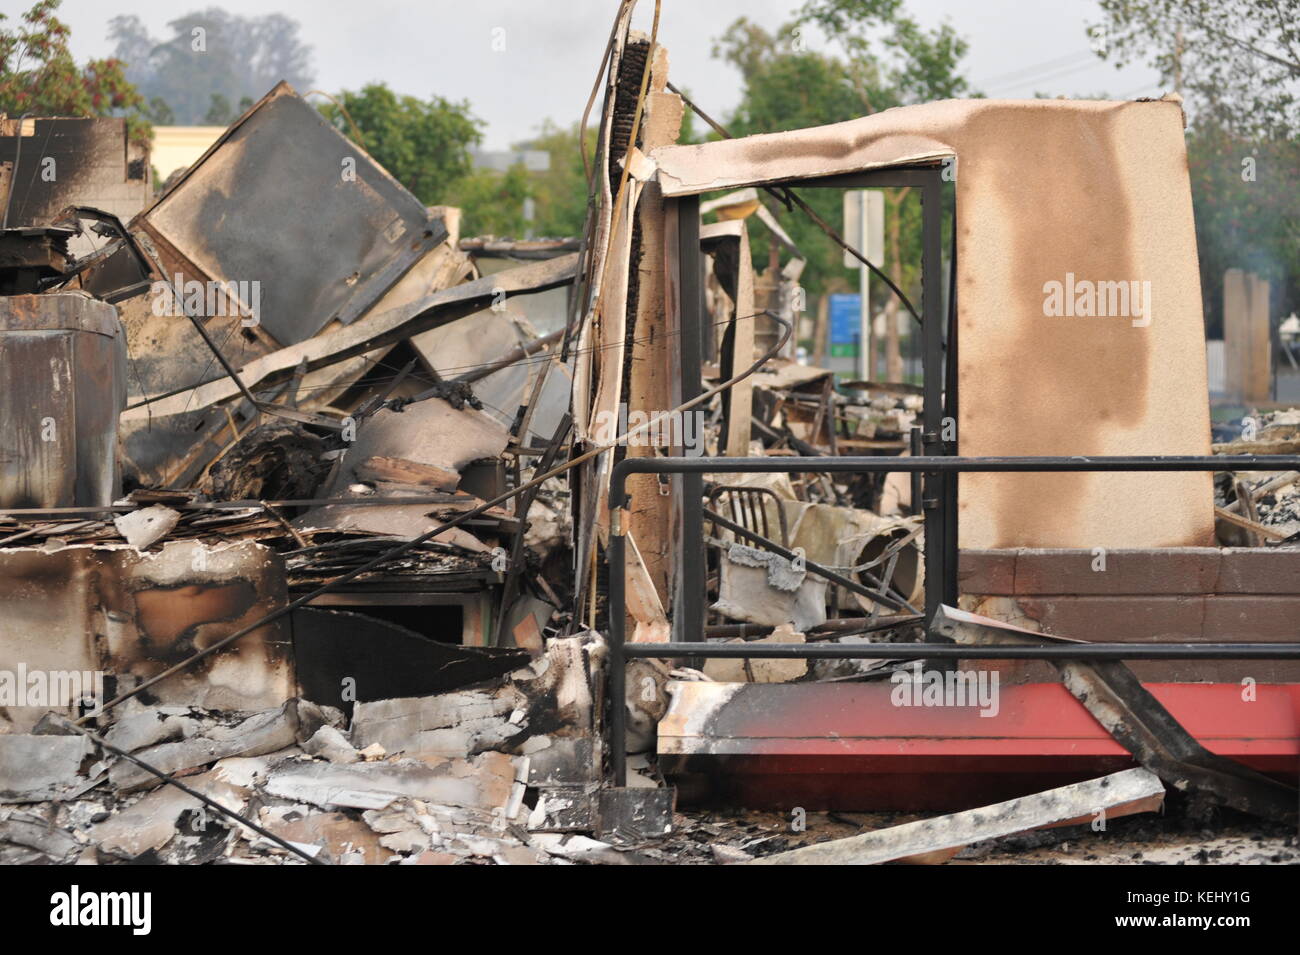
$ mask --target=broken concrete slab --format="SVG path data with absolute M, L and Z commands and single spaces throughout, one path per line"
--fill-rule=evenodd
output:
M 138 550 L 145 550 L 165 537 L 175 528 L 181 517 L 180 513 L 163 505 L 157 504 L 149 507 L 114 517 L 113 522 L 119 533 L 126 539 L 127 543 Z
M 460 756 L 471 755 L 500 746 L 524 733 L 520 717 L 513 721 L 511 717 L 527 708 L 527 698 L 514 687 L 504 687 L 494 692 L 474 690 L 448 693 L 427 697 L 395 699 L 356 704 L 352 724 L 352 744 L 359 749 L 377 743 L 390 752 L 405 752 L 409 754 Z
M 164 743 L 142 750 L 135 755 L 142 761 L 165 773 L 174 774 L 233 756 L 258 756 L 278 751 L 294 745 L 297 740 L 297 714 L 295 701 L 289 701 L 278 709 L 255 714 L 231 726 L 210 726 L 198 735 L 180 741 Z M 157 776 L 130 761 L 119 759 L 109 771 L 110 784 L 119 791 L 128 791 L 161 783 Z
M 85 781 L 81 777 L 82 765 L 94 754 L 90 742 L 82 735 L 50 735 L 0 734 L 0 803 L 38 802 L 61 798 L 75 791 Z
M 448 760 L 435 767 L 414 759 L 344 765 L 325 763 L 290 763 L 272 771 L 266 785 L 267 793 L 298 802 L 306 802 L 324 809 L 383 809 L 402 797 L 411 797 L 437 803 L 489 810 L 505 806 L 512 790 L 515 772 L 511 758 L 497 753 L 489 753 L 472 760 Z
M 188 708 L 176 707 L 160 707 L 125 713 L 119 716 L 103 736 L 111 745 L 128 752 L 134 752 L 145 747 L 190 737 L 199 732 L 201 724 L 198 720 L 190 716 Z
M 204 805 L 200 800 L 172 786 L 165 786 L 145 795 L 136 802 L 117 811 L 107 819 L 91 827 L 88 834 L 101 850 L 111 855 L 132 859 L 150 850 L 160 850 L 178 834 L 178 821 L 185 812 L 195 813 L 190 819 L 191 831 L 195 834 L 203 832 L 208 825 L 226 824 L 223 816 Z M 233 812 L 242 813 L 248 797 L 247 790 L 222 780 L 212 771 L 186 779 L 186 784 Z
M 15 814 L 0 822 L 0 846 L 28 850 L 42 858 L 23 858 L 0 849 L 0 862 L 7 864 L 29 864 L 35 862 L 51 864 L 66 864 L 84 849 L 84 845 L 68 831 L 53 826 L 40 817 L 29 814 Z
M 322 726 L 307 740 L 302 745 L 304 751 L 311 755 L 319 757 L 333 763 L 346 764 L 356 762 L 362 759 L 361 755 L 348 741 L 341 731 L 331 726 Z
M 293 809 L 276 819 L 268 818 L 268 811 L 264 810 L 260 823 L 273 833 L 296 844 L 321 846 L 328 853 L 327 861 L 345 865 L 353 864 L 374 865 L 386 864 L 395 854 L 381 845 L 379 836 L 364 822 L 340 812 L 311 812 L 303 814 Z
M 606 842 L 581 835 L 568 835 L 556 833 L 535 833 L 530 836 L 530 844 L 535 846 L 550 854 L 573 862 L 624 865 L 637 864 L 640 860 L 635 854 L 621 850 Z

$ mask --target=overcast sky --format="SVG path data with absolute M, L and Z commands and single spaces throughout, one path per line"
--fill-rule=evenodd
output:
M 248 17 L 277 11 L 300 21 L 303 39 L 312 47 L 317 86 L 327 90 L 352 89 L 380 80 L 401 93 L 469 100 L 486 125 L 484 147 L 500 150 L 531 135 L 545 118 L 567 125 L 580 117 L 616 7 L 614 0 L 364 0 L 193 0 L 65 0 L 58 15 L 72 28 L 72 46 L 79 59 L 108 55 L 107 22 L 116 14 L 136 14 L 155 37 L 166 35 L 165 23 L 181 14 L 215 5 Z M 997 97 L 1031 96 L 1036 90 L 1054 95 L 1109 95 L 1120 98 L 1159 94 L 1155 72 L 1142 66 L 1119 70 L 1090 56 L 1086 24 L 1101 19 L 1095 0 L 908 0 L 907 7 L 920 22 L 931 27 L 947 18 L 970 43 L 966 73 L 978 89 Z M 739 98 L 739 76 L 730 66 L 711 57 L 711 42 L 741 15 L 774 30 L 801 5 L 799 0 L 663 0 L 659 40 L 670 50 L 672 78 L 708 111 L 724 117 Z M 640 0 L 636 22 L 648 30 L 653 0 Z M 493 36 L 504 37 L 504 51 L 493 52 Z

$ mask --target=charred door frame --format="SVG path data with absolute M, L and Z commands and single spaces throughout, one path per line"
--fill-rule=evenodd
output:
M 921 454 L 936 457 L 958 454 L 957 443 L 943 441 L 945 418 L 957 419 L 956 337 L 956 282 L 951 283 L 946 317 L 942 293 L 943 166 L 931 165 L 885 169 L 782 183 L 798 188 L 917 188 L 923 204 L 922 292 L 921 311 L 923 390 Z M 669 220 L 676 223 L 675 273 L 668 279 L 680 292 L 676 307 L 681 389 L 678 401 L 690 400 L 702 391 L 701 366 L 704 336 L 712 330 L 704 320 L 703 281 L 704 257 L 700 246 L 699 195 L 665 200 Z M 681 522 L 675 557 L 678 570 L 673 619 L 674 639 L 679 642 L 698 642 L 704 640 L 705 553 L 703 539 L 703 474 L 678 474 Z M 925 588 L 925 617 L 928 624 L 942 603 L 956 604 L 957 528 L 957 472 L 925 472 L 920 506 L 924 517 L 926 578 L 936 584 Z

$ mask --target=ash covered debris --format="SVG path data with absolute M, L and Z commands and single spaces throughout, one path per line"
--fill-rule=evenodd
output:
M 48 721 L 30 732 L 0 735 L 4 759 L 0 853 L 5 862 L 110 863 L 122 862 L 254 864 L 303 861 L 302 855 L 333 864 L 561 864 L 638 859 L 630 848 L 580 834 L 601 828 L 594 798 L 602 760 L 600 736 L 594 717 L 604 651 L 600 637 L 590 634 L 551 640 L 544 654 L 504 676 L 441 695 L 358 703 L 349 721 L 340 710 L 295 697 L 274 708 L 254 711 L 128 702 L 104 716 L 95 732 L 115 749 L 153 768 L 101 751 L 65 721 Z M 172 775 L 237 815 L 223 816 L 190 794 L 164 784 L 152 770 Z M 295 846 L 295 854 L 240 821 L 254 823 Z M 568 815 L 558 805 L 575 805 Z
M 6 854 L 19 861 L 228 861 L 285 849 L 177 786 L 162 786 L 153 769 L 190 780 L 192 790 L 331 861 L 534 861 L 596 857 L 606 844 L 532 843 L 526 824 L 539 795 L 555 785 L 582 794 L 587 832 L 597 831 L 599 640 L 583 641 L 568 605 L 568 483 L 551 479 L 521 498 L 503 494 L 556 464 L 565 452 L 572 362 L 557 355 L 565 319 L 554 296 L 573 281 L 576 241 L 460 240 L 458 209 L 425 206 L 283 83 L 242 115 L 201 158 L 151 201 L 147 187 L 111 203 L 97 181 L 69 175 L 66 189 L 20 190 L 41 157 L 15 140 L 41 134 L 72 171 L 83 161 L 107 175 L 91 146 L 124 132 L 120 121 L 5 120 L 0 145 L 33 165 L 3 179 L 9 226 L 0 237 L 0 358 L 9 394 L 0 496 L 0 600 L 9 622 L 0 638 L 0 663 L 24 684 L 0 706 L 5 803 Z M 28 693 L 27 672 L 86 675 L 56 692 Z M 345 159 L 356 176 L 335 189 Z
M 1240 758 L 1275 800 L 1293 800 L 1296 685 L 1281 662 L 1248 715 L 1203 661 L 1106 666 L 1129 705 L 1161 721 L 1151 739 L 1092 711 L 1043 661 L 994 660 L 937 629 L 958 604 L 1020 634 L 1019 648 L 1107 641 L 1137 645 L 1271 637 L 1294 644 L 1294 546 L 1300 537 L 1296 412 L 1269 412 L 1212 447 L 1230 460 L 1215 481 L 1186 467 L 1083 475 L 1027 466 L 956 476 L 942 457 L 1057 458 L 1093 382 L 1082 340 L 1046 332 L 1038 292 L 974 281 L 1013 259 L 1034 275 L 1072 268 L 1072 240 L 1039 209 L 1048 205 L 1130 240 L 1094 251 L 1116 273 L 1157 270 L 1170 317 L 1140 326 L 1162 354 L 1198 358 L 1194 259 L 1147 261 L 1163 239 L 1195 250 L 1190 211 L 1151 198 L 1185 191 L 1186 153 L 1177 104 L 986 100 L 916 104 L 828 127 L 734 140 L 671 83 L 668 50 L 631 26 L 634 4 L 621 4 L 602 69 L 584 234 L 556 239 L 460 237 L 460 209 L 426 206 L 284 82 L 275 86 L 153 199 L 107 203 L 94 189 L 48 190 L 0 234 L 0 366 L 8 393 L 0 424 L 0 861 L 77 863 L 530 864 L 963 861 L 997 854 L 1040 827 L 1074 825 L 1090 810 L 1141 813 Z M 910 313 L 925 351 L 921 382 L 849 380 L 799 358 L 798 341 L 829 333 L 803 313 L 806 255 L 787 226 L 801 214 L 890 290 L 888 322 Z M 1198 458 L 1212 448 L 1197 375 L 1176 376 L 1107 338 L 1121 365 L 1106 411 L 1124 427 L 1081 429 L 1075 462 L 1156 448 Z M 924 191 L 921 311 L 800 197 L 801 189 L 864 187 Z M 796 837 L 746 815 L 770 811 L 945 813 Z M 947 677 L 978 669 L 1006 694 L 979 711 L 923 701 L 929 660 Z M 972 215 L 945 252 L 943 161 L 970 154 L 962 187 Z M 3 674 L 72 673 L 54 692 L 4 694 Z M 1050 174 L 1034 163 L 1062 126 L 1089 134 Z M 1220 731 L 1213 766 L 1191 774 L 1207 731 Z M 687 109 L 719 138 L 682 144 Z M 1060 195 L 1060 177 L 1088 175 L 1110 186 Z M 1126 574 L 1093 574 L 1094 541 Z M 1018 207 L 989 168 L 1016 172 Z M 114 133 L 80 126 L 60 149 Z M 896 322 L 889 333 L 889 375 L 900 378 Z M 0 153 L 29 132 L 4 120 Z M 890 695 L 899 686 L 923 702 L 901 707 Z

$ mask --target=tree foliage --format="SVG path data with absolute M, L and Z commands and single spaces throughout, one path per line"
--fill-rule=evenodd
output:
M 959 67 L 967 45 L 947 23 L 928 31 L 907 16 L 900 0 L 809 0 L 794 21 L 772 33 L 744 18 L 735 21 L 715 44 L 713 52 L 739 69 L 744 83 L 741 100 L 727 126 L 734 136 L 783 131 L 850 120 L 891 107 L 966 94 L 968 87 Z M 802 214 L 771 207 L 808 259 L 801 281 L 811 295 L 856 288 L 856 276 L 842 265 L 842 251 Z M 901 215 L 899 269 L 902 286 L 914 299 L 918 292 L 921 239 L 919 202 L 891 190 L 889 215 Z M 842 195 L 836 190 L 804 190 L 803 197 L 829 223 L 838 224 L 842 217 Z M 768 257 L 768 240 L 765 234 L 752 234 L 756 263 L 762 268 Z M 878 306 L 886 302 L 889 294 L 877 283 Z
M 530 194 L 529 174 L 522 165 L 514 165 L 503 173 L 488 169 L 476 169 L 450 186 L 449 203 L 462 209 L 462 233 L 469 235 L 490 235 L 508 237 L 521 237 L 525 234 L 524 203 Z
M 1300 0 L 1100 0 L 1104 19 L 1090 30 L 1098 53 L 1120 64 L 1141 60 L 1159 71 L 1164 82 L 1183 91 L 1190 119 L 1187 141 L 1206 319 L 1211 334 L 1221 334 L 1223 271 L 1242 267 L 1268 278 L 1274 286 L 1274 312 L 1284 314 L 1300 306 L 1300 142 Z
M 109 37 L 115 41 L 115 57 L 127 63 L 126 74 L 155 111 L 163 104 L 176 123 L 193 125 L 211 122 L 209 116 L 229 116 L 217 124 L 226 124 L 236 116 L 232 103 L 255 102 L 283 79 L 303 93 L 312 86 L 311 49 L 300 40 L 298 22 L 279 13 L 247 18 L 214 8 L 189 13 L 168 23 L 169 36 L 159 39 L 152 37 L 138 16 L 116 16 L 109 21 Z M 224 113 L 218 108 L 223 102 L 228 107 Z
M 1268 137 L 1300 135 L 1300 0 L 1099 0 L 1104 19 L 1093 28 L 1095 49 L 1121 65 L 1141 59 L 1159 71 L 1163 80 L 1182 89 L 1195 113 L 1238 135 Z
M 536 235 L 547 237 L 571 237 L 580 235 L 584 227 L 587 208 L 587 185 L 580 150 L 577 122 L 568 127 L 560 127 L 548 120 L 544 122 L 535 138 L 520 144 L 520 148 L 544 151 L 550 155 L 550 168 L 546 171 L 529 174 L 529 190 L 536 203 L 536 218 L 533 228 Z M 587 130 L 586 152 L 590 160 L 596 155 L 597 131 L 593 128 Z
M 7 17 L 0 12 L 0 112 L 12 115 L 98 117 L 131 113 L 131 136 L 148 139 L 148 126 L 135 113 L 144 100 L 125 75 L 123 62 L 115 58 L 92 60 L 79 67 L 69 48 L 70 29 L 54 16 L 60 0 L 39 0 L 11 27 L 6 24 Z
M 1300 189 L 1295 188 L 1300 171 L 1300 141 L 1278 137 L 1251 142 L 1208 119 L 1201 119 L 1188 132 L 1188 153 L 1205 311 L 1209 334 L 1222 335 L 1222 295 L 1224 270 L 1239 267 L 1265 277 L 1273 284 L 1275 313 L 1283 315 L 1300 308 Z
M 435 95 L 426 100 L 395 93 L 385 84 L 369 84 L 357 92 L 345 91 L 337 96 L 339 106 L 329 101 L 320 107 L 322 113 L 343 133 L 354 139 L 360 134 L 359 144 L 392 175 L 425 204 L 448 204 L 455 183 L 471 173 L 471 147 L 481 142 L 481 121 L 474 117 L 467 102 L 452 102 Z
M 968 50 L 968 43 L 946 22 L 933 31 L 927 30 L 906 14 L 902 0 L 807 0 L 800 13 L 800 25 L 816 25 L 846 53 L 851 72 L 867 69 L 877 77 L 877 92 L 884 92 L 887 102 L 874 104 L 873 112 L 889 106 L 959 97 L 969 92 L 968 83 L 961 73 L 960 63 Z

